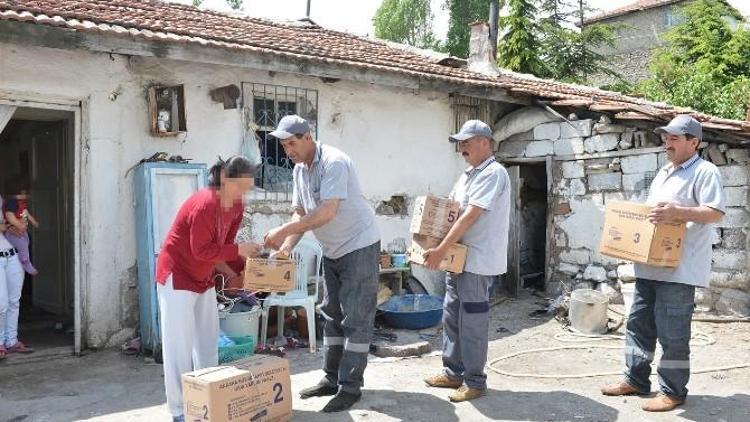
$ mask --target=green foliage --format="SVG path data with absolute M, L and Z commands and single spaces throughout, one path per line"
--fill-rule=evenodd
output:
M 451 55 L 457 57 L 467 58 L 469 53 L 469 47 L 470 31 L 469 24 L 478 20 L 488 20 L 490 0 L 446 0 L 446 7 L 449 11 L 450 17 L 445 50 Z M 504 6 L 505 0 L 500 0 L 500 8 Z
M 498 52 L 498 62 L 501 67 L 515 71 L 540 75 L 547 73 L 550 69 L 542 62 L 540 52 L 540 26 L 535 19 L 537 8 L 532 0 L 508 0 L 509 14 L 500 18 L 500 25 L 505 32 L 499 41 Z
M 421 48 L 434 49 L 439 45 L 432 30 L 433 15 L 430 6 L 430 0 L 385 0 L 375 14 L 373 21 L 376 37 L 410 45 Z
M 665 45 L 656 51 L 651 60 L 650 69 L 653 76 L 639 85 L 636 89 L 650 99 L 693 108 L 699 111 L 724 117 L 744 120 L 750 97 L 750 31 L 742 25 L 733 29 L 726 17 L 738 18 L 735 11 L 719 0 L 697 0 L 681 9 L 681 22 L 664 35 Z

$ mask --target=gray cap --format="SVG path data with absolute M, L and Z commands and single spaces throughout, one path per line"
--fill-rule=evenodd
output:
M 297 115 L 285 115 L 278 123 L 276 130 L 272 131 L 270 135 L 279 139 L 286 139 L 294 135 L 299 135 L 304 134 L 310 131 L 310 127 L 306 120 Z
M 476 136 L 482 136 L 492 140 L 492 132 L 489 126 L 485 123 L 479 120 L 470 120 L 465 122 L 459 132 L 453 135 L 449 136 L 449 142 L 458 142 L 466 140 Z
M 702 139 L 702 126 L 698 121 L 689 115 L 678 115 L 670 121 L 668 125 L 656 128 L 653 133 L 662 134 L 666 133 L 674 135 L 690 135 L 699 139 Z

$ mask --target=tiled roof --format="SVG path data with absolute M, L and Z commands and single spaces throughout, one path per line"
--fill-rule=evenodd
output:
M 271 54 L 286 58 L 338 65 L 354 69 L 369 69 L 466 86 L 504 90 L 512 96 L 544 100 L 553 106 L 567 106 L 615 113 L 616 118 L 662 121 L 671 119 L 675 114 L 689 112 L 706 123 L 706 128 L 732 132 L 750 139 L 750 123 L 716 118 L 686 109 L 648 101 L 590 87 L 561 83 L 506 71 L 497 76 L 490 76 L 459 68 L 444 65 L 445 61 L 431 55 L 421 54 L 415 50 L 385 42 L 329 30 L 311 24 L 274 22 L 262 19 L 236 17 L 183 5 L 158 1 L 114 0 L 0 0 L 0 19 L 65 28 L 117 37 L 178 43 L 189 43 L 254 53 Z
M 639 0 L 632 3 L 591 17 L 584 20 L 584 24 L 588 24 L 615 17 L 638 11 L 650 9 L 682 2 L 683 0 Z

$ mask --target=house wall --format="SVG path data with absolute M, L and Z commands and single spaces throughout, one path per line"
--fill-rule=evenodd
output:
M 134 201 L 132 173 L 126 175 L 127 168 L 160 150 L 192 158 L 194 162 L 212 163 L 218 155 L 227 156 L 239 153 L 243 135 L 242 111 L 238 109 L 224 110 L 223 105 L 210 100 L 209 90 L 225 85 L 252 82 L 290 86 L 318 90 L 318 135 L 323 142 L 340 148 L 349 154 L 357 167 L 365 196 L 375 205 L 395 194 L 403 194 L 407 200 L 424 193 L 447 194 L 464 164 L 446 139 L 452 125 L 448 94 L 341 81 L 327 84 L 316 78 L 228 66 L 208 65 L 154 58 L 103 54 L 0 43 L 0 91 L 75 98 L 87 101 L 84 133 L 82 204 L 85 232 L 81 233 L 86 266 L 83 270 L 85 296 L 84 321 L 87 345 L 96 347 L 117 344 L 133 334 L 135 327 L 123 325 L 137 312 Z M 155 138 L 150 135 L 147 108 L 147 86 L 152 85 L 185 84 L 187 133 L 174 138 Z M 290 212 L 288 203 L 269 201 L 255 204 L 247 210 L 249 224 L 245 233 L 258 240 L 270 228 L 286 220 Z M 407 237 L 409 216 L 380 216 L 378 222 L 385 244 L 395 237 Z
M 499 156 L 534 157 L 553 156 L 553 185 L 551 195 L 554 231 L 550 268 L 552 273 L 547 288 L 553 294 L 565 289 L 596 288 L 607 293 L 616 301 L 621 300 L 620 289 L 622 283 L 634 281 L 632 263 L 602 255 L 598 251 L 604 219 L 604 209 L 609 201 L 618 200 L 645 202 L 649 180 L 667 161 L 657 136 L 648 128 L 616 123 L 595 123 L 591 120 L 572 121 L 574 127 L 565 122 L 540 124 L 533 131 L 516 137 L 528 139 L 501 143 Z M 725 314 L 750 315 L 750 274 L 746 251 L 748 246 L 748 164 L 750 150 L 737 148 L 721 143 L 703 143 L 700 152 L 702 156 L 717 165 L 722 175 L 727 211 L 722 221 L 716 225 L 713 247 L 713 262 L 709 288 L 696 290 L 697 309 Z
M 674 8 L 679 6 L 679 4 L 638 11 L 604 20 L 598 23 L 609 25 L 616 27 L 616 38 L 614 47 L 603 46 L 596 51 L 608 57 L 609 67 L 619 73 L 627 82 L 634 83 L 646 79 L 649 75 L 648 65 L 651 57 L 651 50 L 661 44 L 660 36 L 669 29 L 667 25 L 667 15 L 673 13 Z M 593 84 L 600 86 L 617 82 L 616 78 L 606 75 L 596 75 L 591 78 Z

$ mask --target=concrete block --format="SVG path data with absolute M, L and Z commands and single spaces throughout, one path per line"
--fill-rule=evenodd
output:
M 499 142 L 518 141 L 533 141 L 534 139 L 534 134 L 533 130 L 529 130 L 529 131 L 518 133 L 515 134 L 510 136 L 506 139 Z
M 374 355 L 381 358 L 392 357 L 403 357 L 420 356 L 431 352 L 432 350 L 430 343 L 426 341 L 422 341 L 412 344 L 396 345 L 382 344 L 376 345 Z
M 590 153 L 610 151 L 616 149 L 618 145 L 619 141 L 619 134 L 605 134 L 601 135 L 596 135 L 589 138 L 584 141 L 584 148 L 585 152 Z
M 712 254 L 712 260 L 714 268 L 729 270 L 744 270 L 746 267 L 746 252 L 743 250 L 715 249 Z
M 750 293 L 749 293 L 734 289 L 724 289 L 716 302 L 716 309 L 719 313 L 724 315 L 745 316 L 750 316 Z
M 579 273 L 580 269 L 578 266 L 572 264 L 561 262 L 563 263 L 560 263 L 558 268 L 559 272 L 570 275 L 574 275 L 578 273 Z
M 570 193 L 575 196 L 585 195 L 586 193 L 586 186 L 582 179 L 570 179 Z
M 746 166 L 731 165 L 727 166 L 718 167 L 722 180 L 724 186 L 744 186 L 748 185 L 748 170 Z
M 498 148 L 497 155 L 500 157 L 510 158 L 523 157 L 525 150 L 531 141 L 513 141 L 507 140 L 500 143 Z
M 627 127 L 623 125 L 608 123 L 602 123 L 598 122 L 593 125 L 593 134 L 619 133 L 623 133 L 627 131 Z
M 583 178 L 585 174 L 584 171 L 584 166 L 582 161 L 563 161 L 562 166 L 563 178 Z
M 634 264 L 630 263 L 626 264 L 620 265 L 617 268 L 617 274 L 619 279 L 626 282 L 631 282 L 636 280 L 634 269 Z
M 747 226 L 748 222 L 748 212 L 743 208 L 727 208 L 725 214 L 722 219 L 717 225 L 718 227 L 723 228 L 743 228 Z
M 747 199 L 748 195 L 748 186 L 743 186 L 739 187 L 724 187 L 725 205 L 729 207 L 745 207 L 748 203 Z
M 731 249 L 745 249 L 747 245 L 747 237 L 743 229 L 724 229 L 721 238 L 721 244 L 724 248 Z
M 728 159 L 730 163 L 744 164 L 750 161 L 750 150 L 746 149 L 728 149 L 725 153 L 726 158 Z
M 621 167 L 623 174 L 633 174 L 638 173 L 653 172 L 657 170 L 657 154 L 646 154 L 644 155 L 631 156 L 623 157 L 620 161 Z
M 596 281 L 597 282 L 602 282 L 607 280 L 607 272 L 605 268 L 597 266 L 590 265 L 585 268 L 583 276 L 584 280 Z
M 567 122 L 560 122 L 560 138 L 583 138 L 592 136 L 592 131 L 593 121 L 589 119 L 581 120 Z
M 603 173 L 601 174 L 590 174 L 588 177 L 588 186 L 590 190 L 595 191 L 616 190 L 620 190 L 622 187 L 622 173 Z
M 632 148 L 633 144 L 633 132 L 629 131 L 625 132 L 620 135 L 620 141 L 618 145 L 618 149 L 625 150 Z
M 728 288 L 746 291 L 750 291 L 750 276 L 743 271 L 738 272 L 724 271 L 712 271 L 710 277 L 710 286 L 713 288 Z
M 622 186 L 625 191 L 639 191 L 649 188 L 646 185 L 645 173 L 635 173 L 633 174 L 624 174 L 622 177 Z
M 611 270 L 607 272 L 607 278 L 610 280 L 617 280 L 618 276 L 617 275 L 617 271 L 615 270 Z
M 702 312 L 712 312 L 715 308 L 715 304 L 717 297 L 710 289 L 700 288 L 696 288 L 694 299 L 697 311 Z
M 596 286 L 596 290 L 597 290 L 605 294 L 609 298 L 609 302 L 614 304 L 615 303 L 622 303 L 622 297 L 621 293 L 607 282 L 601 282 Z
M 526 147 L 525 152 L 525 157 L 538 157 L 550 155 L 554 155 L 554 142 L 547 140 L 542 141 L 533 141 Z
M 584 154 L 584 142 L 583 138 L 562 138 L 554 141 L 554 151 L 555 155 L 565 155 Z
M 533 131 L 535 140 L 555 140 L 560 138 L 561 134 L 560 123 L 545 123 L 539 125 L 535 127 Z
M 591 260 L 591 255 L 590 251 L 583 249 L 575 249 L 570 251 L 562 252 L 559 255 L 560 261 L 573 264 L 581 265 L 585 265 L 590 264 Z

